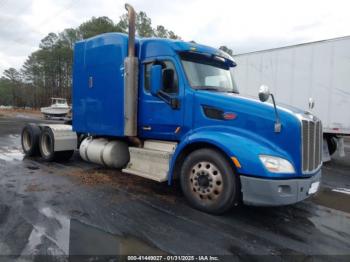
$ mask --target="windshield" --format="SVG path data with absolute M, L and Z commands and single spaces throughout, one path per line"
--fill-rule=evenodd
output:
M 65 104 L 68 102 L 64 99 L 53 99 L 55 98 L 52 99 L 53 103 L 58 104 Z
M 225 63 L 225 59 L 220 57 L 210 56 L 192 53 L 180 53 L 182 63 L 187 77 L 190 84 L 192 88 L 196 89 L 217 91 L 222 92 L 228 92 L 239 93 L 233 77 L 233 67 L 228 67 Z

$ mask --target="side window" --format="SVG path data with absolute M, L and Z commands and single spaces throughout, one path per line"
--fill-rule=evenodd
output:
M 144 89 L 148 92 L 150 92 L 151 82 L 150 76 L 151 68 L 151 67 L 153 63 L 148 63 L 144 65 Z
M 163 77 L 163 84 L 162 91 L 167 92 L 165 93 L 173 94 L 178 93 L 178 78 L 174 64 L 170 61 L 167 60 L 163 61 L 158 61 L 155 63 L 162 65 Z M 150 90 L 151 82 L 151 78 L 150 76 L 151 72 L 151 68 L 154 63 L 146 63 L 144 67 L 145 72 L 144 73 L 144 78 L 145 76 L 144 83 L 144 87 L 147 92 L 151 91 Z M 171 71 L 169 70 L 164 74 L 164 72 L 166 69 L 171 69 L 174 74 L 174 79 L 173 83 L 170 83 L 166 80 L 170 78 L 165 77 L 166 73 L 171 73 Z

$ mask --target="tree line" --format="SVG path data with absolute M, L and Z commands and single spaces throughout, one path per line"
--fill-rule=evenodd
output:
M 0 80 L 0 105 L 10 105 L 16 107 L 28 107 L 37 108 L 47 105 L 52 97 L 63 97 L 71 100 L 72 75 L 73 55 L 73 47 L 75 42 L 81 40 L 92 37 L 99 34 L 110 32 L 118 32 L 127 33 L 128 27 L 128 18 L 126 13 L 120 17 L 119 21 L 115 24 L 109 17 L 93 17 L 76 28 L 68 28 L 59 33 L 49 33 L 46 37 L 41 40 L 38 50 L 30 54 L 20 69 L 10 68 L 5 70 Z M 182 39 L 177 35 L 160 24 L 153 28 L 151 19 L 142 11 L 137 14 L 136 21 L 136 31 L 138 36 L 143 37 L 157 37 L 175 39 Z M 219 48 L 232 55 L 232 51 L 224 45 Z

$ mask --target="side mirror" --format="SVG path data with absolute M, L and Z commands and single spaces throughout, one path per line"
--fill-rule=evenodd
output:
M 261 102 L 266 102 L 269 98 L 271 96 L 274 108 L 275 114 L 275 120 L 274 131 L 277 133 L 281 132 L 282 125 L 281 124 L 277 108 L 275 100 L 274 95 L 270 93 L 269 87 L 265 85 L 261 85 L 259 89 L 259 98 Z
M 162 69 L 161 65 L 153 65 L 151 68 L 151 90 L 150 90 L 152 95 L 157 96 L 162 87 Z
M 269 99 L 270 93 L 269 87 L 265 85 L 261 85 L 259 89 L 259 98 L 261 102 L 265 102 Z

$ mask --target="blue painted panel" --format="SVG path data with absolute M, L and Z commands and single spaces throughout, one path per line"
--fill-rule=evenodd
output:
M 124 60 L 127 55 L 127 45 L 128 39 L 127 35 L 118 33 L 107 33 L 76 43 L 74 53 L 73 90 L 73 129 L 77 132 L 99 135 L 120 136 L 124 136 L 124 120 L 123 99 L 124 95 L 123 66 Z M 220 50 L 196 44 L 175 40 L 151 38 L 147 39 L 136 39 L 136 54 L 140 59 L 140 66 L 145 59 L 167 57 L 172 57 L 178 63 L 178 67 L 181 68 L 180 63 L 177 57 L 177 51 L 192 50 L 195 45 L 197 52 L 204 52 L 208 53 L 219 54 Z M 165 122 L 159 117 L 159 99 L 154 97 L 145 97 L 138 97 L 142 101 L 147 98 L 150 103 L 146 108 L 141 105 L 140 108 L 151 114 L 139 114 L 139 123 L 144 123 L 150 120 L 154 125 L 158 127 L 160 133 L 164 133 L 163 130 L 171 119 L 172 110 L 162 106 L 163 114 Z M 179 87 L 184 88 L 185 78 L 182 72 L 179 72 Z M 174 113 L 176 119 L 181 119 L 184 112 L 181 107 L 181 112 Z M 184 103 L 188 99 L 180 93 Z M 180 124 L 182 121 L 175 121 L 172 125 Z M 89 87 L 89 78 L 92 82 L 92 87 Z M 150 137 L 141 132 L 140 136 Z M 161 136 L 156 138 L 161 139 L 166 137 Z M 178 135 L 172 138 L 177 140 Z M 141 71 L 140 78 L 143 77 Z
M 237 171 L 241 174 L 246 174 L 250 175 L 270 178 L 291 177 L 296 176 L 293 174 L 274 174 L 267 171 L 262 165 L 258 156 L 260 154 L 277 155 L 286 157 L 285 152 L 275 146 L 267 140 L 258 136 L 247 135 L 244 131 L 234 128 L 221 125 L 209 126 L 196 129 L 188 135 L 178 147 L 175 153 L 175 159 L 178 153 L 179 153 L 188 145 L 194 143 L 207 143 L 219 148 L 229 157 L 237 157 L 242 167 Z M 233 162 L 230 163 L 234 166 Z
M 123 66 L 124 60 L 127 55 L 127 38 L 126 34 L 112 33 L 101 35 L 79 42 L 75 45 L 74 60 L 73 85 L 73 129 L 77 132 L 94 134 L 99 135 L 123 136 L 124 132 L 124 112 L 123 107 L 124 87 Z
M 282 124 L 282 131 L 279 133 L 274 132 L 275 115 L 273 106 L 267 103 L 263 103 L 257 100 L 245 98 L 239 95 L 230 93 L 217 93 L 205 91 L 196 92 L 195 106 L 201 109 L 203 105 L 212 106 L 226 111 L 235 113 L 237 116 L 235 120 L 224 121 L 226 126 L 231 126 L 244 133 L 244 137 L 253 138 L 261 143 L 263 138 L 275 147 L 275 155 L 285 158 L 294 164 L 295 168 L 298 172 L 297 175 L 301 175 L 301 125 L 298 119 L 293 114 L 283 110 L 279 110 L 280 119 Z M 220 121 L 207 118 L 204 114 L 202 109 L 195 112 L 194 128 L 198 128 L 207 125 L 217 125 Z M 257 151 L 256 154 L 264 154 Z M 282 151 L 284 154 L 277 153 Z M 253 175 L 259 175 L 254 173 Z
M 178 94 L 171 95 L 178 98 L 180 105 L 179 109 L 174 109 L 167 103 L 158 97 L 151 94 L 150 91 L 146 91 L 144 87 L 145 85 L 144 81 L 145 65 L 142 65 L 139 89 L 139 101 L 138 122 L 139 128 L 138 133 L 140 138 L 147 139 L 179 140 L 182 132 L 175 133 L 176 128 L 183 126 L 183 122 L 184 106 L 182 105 L 183 97 L 183 81 L 179 74 L 180 68 L 176 60 L 171 56 L 162 56 L 158 55 L 156 59 L 163 61 L 170 61 L 175 66 L 176 74 L 177 75 L 179 84 L 178 89 L 179 90 Z M 142 127 L 151 127 L 151 130 L 146 130 Z
M 187 116 L 193 114 L 193 125 L 191 130 L 183 136 L 172 160 L 172 165 L 174 164 L 176 158 L 183 148 L 192 143 L 201 142 L 209 143 L 218 147 L 226 153 L 228 157 L 236 156 L 243 167 L 237 171 L 242 174 L 260 177 L 273 178 L 285 178 L 298 177 L 302 176 L 301 167 L 301 129 L 299 120 L 290 112 L 283 110 L 279 110 L 282 126 L 282 130 L 279 134 L 274 132 L 274 123 L 275 119 L 274 110 L 270 104 L 262 103 L 259 101 L 245 98 L 235 94 L 203 91 L 186 90 L 193 93 L 193 100 L 190 106 L 186 107 Z M 264 167 L 258 156 L 264 154 L 276 156 L 284 158 L 290 161 L 296 170 L 296 174 L 277 174 L 268 172 Z M 230 120 L 218 120 L 209 118 L 204 114 L 203 105 L 219 109 L 225 112 L 233 112 L 238 116 L 234 119 Z M 171 166 L 170 177 L 174 167 Z
M 153 57 L 164 56 L 171 56 L 175 55 L 175 51 L 171 46 L 171 40 L 163 39 L 145 39 L 140 41 L 140 59 L 142 60 Z

